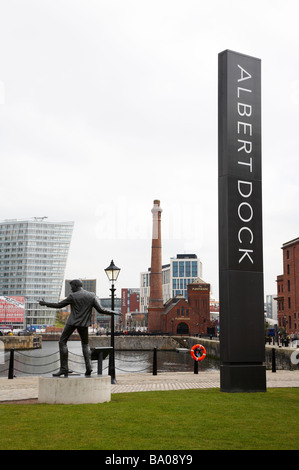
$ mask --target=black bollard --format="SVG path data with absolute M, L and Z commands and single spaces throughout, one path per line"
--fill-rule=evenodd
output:
M 13 379 L 14 375 L 14 350 L 13 347 L 10 351 L 10 357 L 9 366 L 8 375 L 8 379 Z
M 275 348 L 272 348 L 272 372 L 276 372 L 276 355 Z
M 103 354 L 101 351 L 98 355 L 97 372 L 98 375 L 102 375 L 102 366 L 103 358 Z
M 194 361 L 194 374 L 198 374 L 198 361 Z
M 154 348 L 153 361 L 153 375 L 157 375 L 157 348 Z

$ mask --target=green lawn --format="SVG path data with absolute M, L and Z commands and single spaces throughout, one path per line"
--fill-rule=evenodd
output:
M 85 449 L 114 450 L 167 450 L 266 449 L 299 449 L 299 426 L 298 422 L 299 400 L 299 388 L 275 388 L 263 393 L 222 393 L 217 389 L 211 389 L 113 394 L 111 402 L 94 405 L 48 405 L 44 404 L 26 405 L 20 404 L 16 405 L 4 404 L 0 405 L 0 420 L 1 426 L 0 449 L 49 450 L 81 450 Z

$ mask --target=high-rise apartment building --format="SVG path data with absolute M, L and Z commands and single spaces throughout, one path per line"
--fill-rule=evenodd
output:
M 26 220 L 6 220 L 0 223 L 0 295 L 15 296 L 25 296 L 25 325 L 54 325 L 56 310 L 42 307 L 37 303 L 39 299 L 44 298 L 49 302 L 58 302 L 60 298 L 69 248 L 73 229 L 74 222 L 48 222 L 45 217 Z

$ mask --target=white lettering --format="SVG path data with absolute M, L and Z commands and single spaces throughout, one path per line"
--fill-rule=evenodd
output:
M 239 217 L 243 222 L 247 222 L 251 221 L 251 220 L 253 216 L 253 210 L 250 204 L 246 202 L 242 202 L 239 206 L 238 209 L 238 213 Z M 243 207 L 248 207 L 250 212 L 250 214 L 248 218 L 245 218 L 241 216 L 241 208 Z
M 240 91 L 243 91 L 247 93 L 251 93 L 252 91 L 252 90 L 240 87 L 238 87 L 237 90 L 237 95 L 239 99 L 240 97 Z
M 238 152 L 242 151 L 244 148 L 244 150 L 247 154 L 251 153 L 252 149 L 252 142 L 238 139 L 238 142 L 243 143 L 243 146 L 238 148 Z
M 240 195 L 246 198 L 249 197 L 252 193 L 252 182 L 238 180 L 238 190 Z M 241 185 L 247 185 L 249 186 L 249 190 L 248 194 L 245 194 L 241 189 Z
M 107 457 L 105 461 L 105 464 L 108 465 L 130 465 L 134 468 L 138 465 L 139 457 L 120 457 L 113 454 L 112 457 Z
M 252 124 L 238 121 L 237 126 L 238 124 L 238 133 L 239 135 L 242 130 L 240 130 L 240 127 L 243 126 L 244 128 L 243 133 L 247 135 L 246 128 L 249 127 L 249 133 L 251 137 L 252 135 Z
M 149 459 L 149 464 L 152 465 L 162 464 L 163 465 L 174 465 L 187 463 L 185 464 L 190 465 L 192 462 L 192 456 L 190 455 L 182 455 L 184 456 L 173 454 L 175 455 L 166 454 L 165 456 L 161 455 L 156 455 L 150 454 Z M 145 459 L 141 461 L 145 462 Z
M 242 165 L 246 165 L 250 167 L 250 172 L 252 172 L 252 158 L 250 157 L 249 161 L 250 159 L 249 163 L 240 161 L 238 161 L 238 164 Z
M 253 111 L 253 105 L 246 103 L 246 102 L 252 92 L 252 90 L 248 88 L 243 88 L 237 85 L 237 97 L 242 99 L 237 104 L 237 113 L 244 118 L 251 118 Z M 242 165 L 248 168 L 251 174 L 253 170 L 253 159 L 251 155 L 253 151 L 253 143 L 249 140 L 238 139 L 238 152 L 243 152 L 243 157 L 238 161 L 238 165 Z M 252 205 L 248 201 L 239 203 L 238 210 L 238 218 L 244 223 L 249 223 L 253 218 L 253 213 L 254 213 Z M 238 242 L 244 246 L 253 244 L 254 236 L 252 229 L 247 226 L 242 226 L 238 231 Z M 253 182 L 238 180 L 238 194 L 243 198 L 249 198 L 252 196 L 253 188 Z M 237 135 L 252 136 L 253 132 L 253 127 L 252 123 L 237 120 Z M 254 264 L 253 257 L 252 259 L 253 249 L 243 248 L 239 248 L 239 264 L 249 259 L 252 264 Z M 238 64 L 239 74 L 238 83 L 248 80 L 252 78 L 251 74 Z
M 250 234 L 251 235 L 250 242 L 248 243 L 252 244 L 253 242 L 254 237 L 253 234 L 252 230 L 248 227 L 243 227 L 239 230 L 238 234 L 238 238 L 240 243 L 242 244 L 243 242 L 241 239 L 241 233 L 245 230 L 247 230 Z
M 239 265 L 245 257 L 245 255 L 246 257 L 247 255 L 250 260 L 253 265 L 254 263 L 252 259 L 249 254 L 249 252 L 253 253 L 253 250 L 245 249 L 240 249 L 239 247 L 239 252 L 244 252 L 244 254 L 239 260 Z
M 238 112 L 240 116 L 245 116 L 250 117 L 252 113 L 252 106 L 247 104 L 242 103 L 238 103 Z
M 237 81 L 239 82 L 252 78 L 252 76 L 244 69 L 238 64 L 238 66 L 241 72 L 240 76 L 242 77 Z

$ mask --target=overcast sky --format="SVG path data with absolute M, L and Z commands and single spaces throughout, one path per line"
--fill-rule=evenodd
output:
M 214 296 L 218 299 L 218 215 L 217 94 L 218 54 L 226 48 L 262 59 L 264 281 L 266 294 L 276 294 L 276 276 L 282 273 L 282 244 L 299 236 L 298 223 L 298 173 L 299 63 L 298 0 L 207 0 L 0 0 L 0 140 L 1 162 L 0 219 L 45 216 L 52 221 L 75 221 L 75 226 L 66 271 L 66 278 L 98 278 L 100 296 L 109 296 L 109 286 L 104 271 L 112 259 L 122 269 L 116 286 L 118 296 L 122 287 L 139 287 L 139 274 L 150 266 L 151 248 L 151 210 L 154 199 L 160 199 L 162 208 L 163 264 L 178 253 L 196 253 L 203 263 L 203 279 L 211 284 Z

